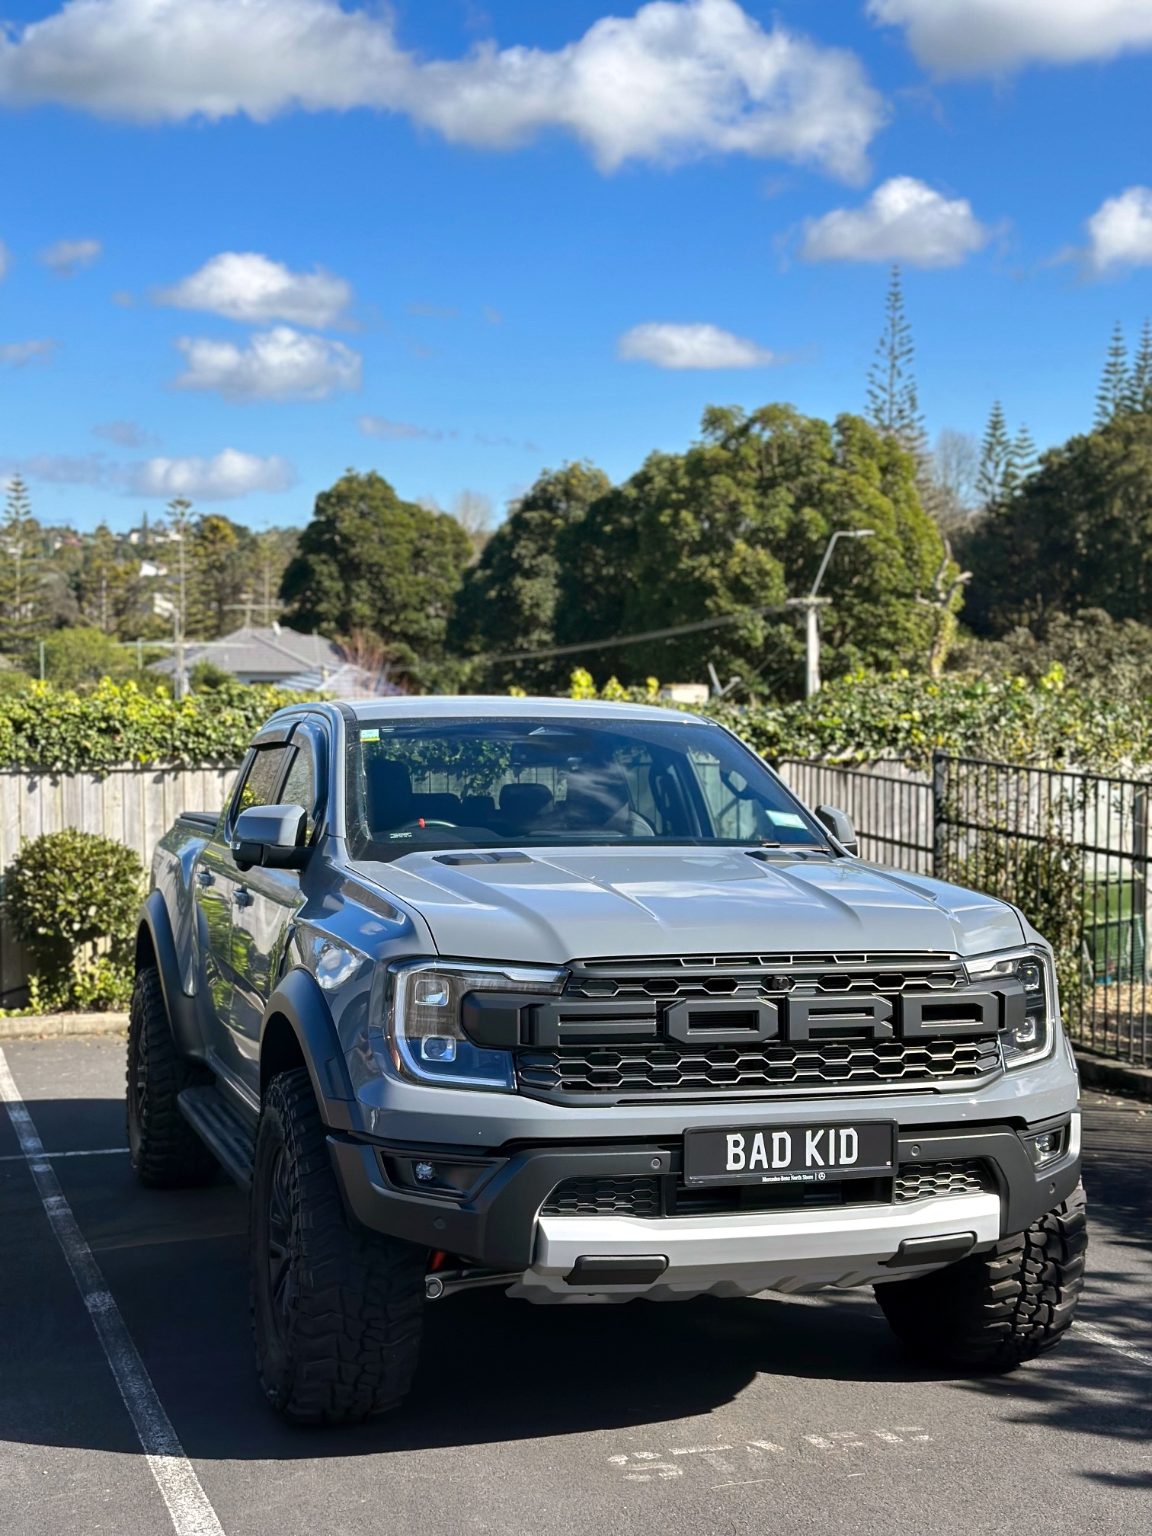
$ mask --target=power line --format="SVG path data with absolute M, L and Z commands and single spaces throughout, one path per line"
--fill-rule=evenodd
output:
M 481 654 L 471 659 L 493 663 L 503 663 L 547 658 L 622 647 L 646 641 L 664 639 L 739 623 L 750 617 L 771 614 L 785 614 L 788 610 L 782 606 L 763 606 L 745 609 L 735 613 L 677 626 L 597 640 L 592 640 L 522 652 L 501 654 Z

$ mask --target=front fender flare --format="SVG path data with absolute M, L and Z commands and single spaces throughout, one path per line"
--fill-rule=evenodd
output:
M 271 1042 L 270 1027 L 276 1019 L 283 1020 L 291 1029 L 307 1068 L 324 1122 L 330 1128 L 349 1131 L 361 1130 L 360 1117 L 345 1058 L 327 1000 L 315 979 L 308 971 L 297 967 L 284 975 L 265 1008 L 261 1031 L 261 1088 L 263 1092 Z

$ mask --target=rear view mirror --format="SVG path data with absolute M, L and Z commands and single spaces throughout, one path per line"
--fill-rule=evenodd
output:
M 231 851 L 238 868 L 245 872 L 254 866 L 283 869 L 302 868 L 309 852 L 305 844 L 307 813 L 302 806 L 294 804 L 266 806 L 252 806 L 242 811 L 236 820 L 231 842 Z
M 859 857 L 859 844 L 856 831 L 851 818 L 843 810 L 830 806 L 824 805 L 816 808 L 816 816 L 825 828 L 848 854 Z

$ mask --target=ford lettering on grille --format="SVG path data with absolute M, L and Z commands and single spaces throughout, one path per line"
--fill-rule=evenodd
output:
M 522 1092 L 591 1100 L 707 1096 L 731 1092 L 752 1096 L 800 1090 L 950 1088 L 985 1080 L 1003 1070 L 998 1038 L 1024 1008 L 1023 990 L 1011 978 L 993 987 L 971 985 L 960 961 L 945 956 L 760 957 L 576 963 L 560 998 L 524 1000 L 502 1043 L 517 1042 L 517 1074 Z

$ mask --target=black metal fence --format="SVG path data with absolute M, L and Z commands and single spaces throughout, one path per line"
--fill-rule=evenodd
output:
M 809 804 L 840 804 L 855 820 L 865 858 L 985 891 L 1016 903 L 1055 946 L 1066 1022 L 1074 1040 L 1106 1054 L 1141 1065 L 1152 1063 L 1147 935 L 1152 903 L 1149 819 L 1152 814 L 1152 784 L 1138 780 L 1015 765 L 937 753 L 930 776 L 887 762 L 863 770 L 797 760 L 780 764 L 784 776 Z

